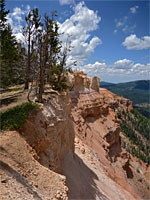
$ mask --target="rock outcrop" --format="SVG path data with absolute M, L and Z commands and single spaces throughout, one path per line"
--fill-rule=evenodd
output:
M 1 149 L 0 173 L 2 177 L 1 182 L 1 186 L 2 190 L 0 194 L 0 199 L 7 200 L 13 199 L 20 200 L 18 199 L 61 200 L 74 199 L 111 200 L 113 196 L 113 200 L 131 200 L 145 198 L 148 196 L 142 183 L 137 180 L 141 180 L 145 183 L 149 182 L 144 178 L 144 174 L 148 173 L 147 168 L 144 164 L 135 159 L 121 147 L 120 121 L 118 118 L 117 113 L 122 110 L 129 113 L 132 109 L 132 104 L 129 100 L 114 94 L 105 89 L 100 89 L 100 81 L 98 77 L 89 78 L 82 71 L 68 74 L 68 86 L 74 86 L 72 91 L 57 93 L 48 89 L 44 95 L 45 103 L 40 105 L 40 108 L 32 112 L 19 132 L 8 132 L 0 136 L 2 142 Z
M 74 149 L 74 139 L 75 135 L 74 134 L 73 123 L 71 117 L 71 102 L 67 92 L 59 94 L 54 94 L 56 93 L 51 94 L 47 92 L 46 103 L 41 106 L 40 110 L 33 112 L 31 116 L 27 119 L 21 130 L 21 134 L 25 137 L 27 141 L 32 147 L 36 152 L 38 156 L 38 161 L 43 165 L 56 172 L 61 172 L 61 163 L 64 157 L 64 155 L 71 151 L 73 155 Z
M 115 110 L 119 109 L 123 109 L 127 111 L 132 109 L 132 105 L 130 101 L 116 95 L 114 97 L 112 93 L 107 92 L 107 96 L 105 90 L 100 90 L 99 85 L 99 79 L 95 77 L 90 79 L 83 73 L 75 73 L 74 80 L 75 85 L 74 90 L 70 93 L 72 102 L 72 114 L 74 121 L 74 125 L 76 134 L 80 139 L 85 140 L 85 142 L 93 148 L 98 148 L 98 145 L 92 145 L 99 143 L 103 144 L 104 149 L 108 151 L 109 158 L 114 160 L 121 152 L 121 141 L 119 133 L 120 133 L 119 120 L 115 111 Z
M 86 74 L 77 72 L 74 76 L 74 81 L 75 85 L 74 89 L 70 94 L 72 102 L 72 113 L 74 124 L 75 134 L 82 142 L 85 145 L 93 152 L 93 157 L 95 156 L 99 161 L 99 167 L 103 169 L 108 175 L 108 176 L 123 188 L 126 188 L 126 191 L 133 195 L 133 199 L 138 199 L 138 191 L 134 184 L 135 179 L 132 181 L 135 172 L 135 170 L 131 165 L 131 155 L 121 148 L 120 124 L 120 120 L 118 119 L 118 115 L 119 111 L 129 112 L 133 109 L 131 101 L 120 96 L 112 93 L 105 89 L 99 89 L 99 79 L 94 77 L 95 78 L 87 78 Z M 81 152 L 84 153 L 85 152 L 84 148 L 81 148 Z M 130 179 L 131 181 L 127 181 Z M 80 198 L 80 196 L 77 197 Z

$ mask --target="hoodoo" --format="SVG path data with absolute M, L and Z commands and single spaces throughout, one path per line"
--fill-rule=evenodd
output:
M 0 157 L 1 161 L 0 173 L 2 178 L 1 181 L 1 189 L 0 198 L 4 200 L 11 199 L 37 199 L 44 200 L 57 199 L 61 200 L 74 199 L 97 199 L 109 200 L 114 199 L 119 200 L 148 199 L 149 194 L 147 189 L 148 185 L 148 178 L 144 175 L 148 174 L 149 168 L 141 161 L 134 157 L 123 149 L 121 143 L 122 137 L 118 115 L 119 111 L 131 112 L 132 108 L 132 104 L 129 100 L 114 94 L 105 89 L 100 89 L 100 79 L 96 77 L 92 78 L 88 78 L 83 72 L 77 72 L 73 73 L 69 73 L 67 79 L 69 85 L 74 85 L 73 90 L 59 93 L 48 91 L 44 95 L 44 104 L 40 104 L 40 108 L 33 110 L 19 131 L 6 132 L 0 136 L 1 144 L 1 153 Z

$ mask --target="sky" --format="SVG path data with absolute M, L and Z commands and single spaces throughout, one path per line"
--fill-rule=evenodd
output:
M 67 59 L 67 66 L 71 66 L 75 70 L 80 70 L 88 74 L 89 77 L 98 76 L 103 81 L 115 83 L 139 80 L 150 79 L 150 21 L 150 1 L 144 0 L 123 0 L 114 1 L 108 0 L 103 1 L 101 0 L 87 0 L 83 1 L 69 0 L 34 0 L 30 1 L 24 0 L 6 0 L 6 9 L 11 10 L 7 17 L 12 29 L 18 40 L 23 40 L 21 30 L 25 23 L 25 17 L 31 8 L 38 8 L 41 16 L 43 16 L 45 12 L 50 15 L 53 10 L 57 10 L 58 17 L 55 19 L 58 21 L 60 33 L 65 32 L 60 38 L 64 44 L 68 36 L 72 47 L 73 47 Z M 77 66 L 73 66 L 73 61 L 77 61 Z

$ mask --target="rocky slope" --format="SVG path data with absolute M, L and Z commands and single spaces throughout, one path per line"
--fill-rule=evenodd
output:
M 116 111 L 120 110 L 124 110 L 126 112 L 130 112 L 132 109 L 132 103 L 127 99 L 121 97 L 110 92 L 105 89 L 99 89 L 99 80 L 95 77 L 91 79 L 87 79 L 86 75 L 82 73 L 76 73 L 74 77 L 75 79 L 75 90 L 71 93 L 72 105 L 72 113 L 74 121 L 75 135 L 85 144 L 86 144 L 91 151 L 94 152 L 95 157 L 99 160 L 99 165 L 107 174 L 110 177 L 117 183 L 124 188 L 130 193 L 133 194 L 134 198 L 138 198 L 137 195 L 141 196 L 147 199 L 149 196 L 149 191 L 145 188 L 143 193 L 143 186 L 140 190 L 141 186 L 137 181 L 139 174 L 137 176 L 136 168 L 130 165 L 133 161 L 130 154 L 123 150 L 121 146 L 120 125 L 117 115 Z M 148 180 L 144 183 L 148 186 Z M 146 165 L 143 170 L 145 171 Z
M 90 79 L 83 72 L 77 72 L 68 76 L 68 84 L 74 84 L 74 91 L 58 94 L 48 91 L 45 95 L 45 102 L 39 109 L 32 112 L 30 116 L 19 132 L 7 132 L 1 136 L 1 157 L 0 173 L 2 177 L 1 184 L 2 189 L 0 195 L 0 199 L 17 199 L 87 199 L 100 199 L 107 200 L 112 198 L 117 200 L 122 199 L 128 200 L 135 199 L 148 199 L 149 195 L 148 184 L 149 180 L 148 176 L 150 168 L 138 160 L 134 158 L 121 147 L 120 123 L 116 113 L 119 109 L 127 112 L 132 110 L 132 105 L 130 101 L 112 93 L 104 89 L 99 89 L 99 79 L 96 77 Z

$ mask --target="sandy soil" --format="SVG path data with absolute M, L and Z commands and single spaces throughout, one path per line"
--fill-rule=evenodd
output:
M 1 179 L 0 180 L 0 199 L 3 200 L 43 200 L 62 199 L 67 200 L 67 192 L 68 188 L 65 185 L 65 177 L 52 171 L 45 167 L 39 164 L 37 160 L 37 156 L 33 149 L 32 149 L 20 135 L 17 131 L 11 131 L 10 132 L 6 132 L 0 135 L 0 175 Z M 59 197 L 61 198 L 57 198 L 57 194 Z

